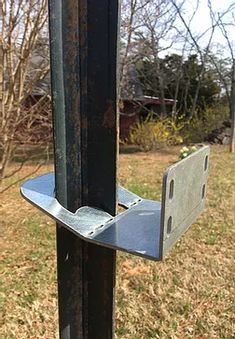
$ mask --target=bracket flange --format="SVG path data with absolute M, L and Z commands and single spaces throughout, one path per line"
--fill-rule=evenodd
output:
M 204 146 L 186 158 L 170 166 L 164 173 L 162 187 L 162 202 L 155 201 L 144 199 L 129 191 L 122 187 L 118 187 L 118 204 L 126 208 L 126 211 L 116 216 L 112 216 L 104 211 L 94 207 L 84 206 L 80 208 L 74 213 L 70 212 L 62 206 L 54 196 L 55 185 L 54 180 L 54 174 L 51 173 L 29 180 L 22 185 L 21 192 L 24 198 L 34 205 L 42 210 L 62 225 L 84 240 L 103 246 L 132 253 L 154 260 L 162 260 L 174 244 L 195 220 L 203 209 L 205 204 L 206 188 L 208 172 L 209 146 Z

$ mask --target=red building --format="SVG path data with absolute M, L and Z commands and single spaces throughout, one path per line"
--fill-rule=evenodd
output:
M 156 117 L 161 115 L 161 110 L 162 102 L 160 98 L 147 96 L 142 96 L 141 98 L 130 100 L 126 99 L 122 100 L 122 103 L 120 109 L 120 138 L 123 140 L 129 140 L 130 129 L 137 123 L 145 120 L 149 113 L 150 112 L 156 113 Z M 164 99 L 164 103 L 167 113 L 170 113 L 175 102 L 175 100 L 171 99 Z

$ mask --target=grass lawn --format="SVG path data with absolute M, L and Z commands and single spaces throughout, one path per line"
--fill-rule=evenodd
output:
M 207 209 L 176 246 L 164 262 L 156 263 L 126 254 L 118 253 L 116 300 L 116 337 L 127 339 L 159 338 L 163 339 L 176 338 L 235 338 L 235 155 L 228 154 L 228 148 L 223 146 L 213 146 L 211 153 Z M 55 245 L 55 224 L 47 217 L 24 201 L 19 194 L 19 187 L 13 187 L 0 196 L 0 339 L 57 338 L 57 315 Z M 119 179 L 122 185 L 145 198 L 160 199 L 161 179 L 164 168 L 177 159 L 178 148 L 173 148 L 161 153 L 146 153 L 123 154 L 120 157 Z M 27 165 L 19 175 L 25 175 L 33 171 L 33 165 Z M 39 173 L 50 171 L 53 167 L 48 165 L 40 169 Z

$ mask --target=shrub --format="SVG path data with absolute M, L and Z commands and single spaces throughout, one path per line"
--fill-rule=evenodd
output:
M 130 131 L 130 139 L 131 143 L 135 144 L 141 147 L 145 151 L 149 151 L 158 149 L 163 146 L 168 145 L 174 145 L 183 143 L 183 138 L 181 137 L 180 132 L 183 126 L 182 122 L 177 124 L 173 118 L 166 118 L 155 121 L 150 118 L 145 121 L 141 123 L 137 123 Z
M 186 143 L 199 143 L 206 140 L 209 134 L 214 130 L 220 127 L 225 120 L 229 118 L 229 109 L 225 106 L 218 105 L 210 108 L 207 108 L 204 112 L 203 117 L 199 118 L 195 117 L 188 122 L 184 127 L 181 132 L 183 138 Z

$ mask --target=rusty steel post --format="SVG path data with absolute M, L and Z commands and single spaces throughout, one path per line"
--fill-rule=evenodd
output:
M 90 1 L 86 0 L 49 0 L 49 14 L 53 113 L 56 197 L 63 206 L 73 212 L 81 206 L 86 205 L 101 208 L 114 216 L 116 212 L 116 166 L 117 144 L 116 83 L 116 67 L 119 5 L 117 0 Z M 65 339 L 104 339 L 113 337 L 113 306 L 115 279 L 116 251 L 82 241 L 76 236 L 58 224 L 57 231 L 58 296 L 59 308 L 59 326 L 60 338 Z

